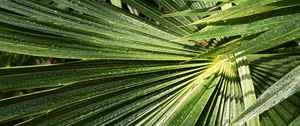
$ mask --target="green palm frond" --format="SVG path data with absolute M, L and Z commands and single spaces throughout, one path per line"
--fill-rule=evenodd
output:
M 300 57 L 299 47 L 300 29 L 300 2 L 296 0 L 109 0 L 2 0 L 0 6 L 0 52 L 0 86 L 0 125 L 19 125 L 24 126 L 47 125 L 86 125 L 90 126 L 99 125 L 147 125 L 188 126 L 196 125 L 221 126 L 294 126 L 299 125 L 300 115 L 299 73 Z M 22 57 L 19 64 L 14 64 L 13 57 Z M 25 60 L 30 57 L 34 58 Z

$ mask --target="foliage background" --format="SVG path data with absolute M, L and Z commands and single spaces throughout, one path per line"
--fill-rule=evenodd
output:
M 4 0 L 0 6 L 0 48 L 1 52 L 0 57 L 0 92 L 0 124 L 5 125 L 156 125 L 236 125 L 240 124 L 270 126 L 298 125 L 300 120 L 299 67 L 299 40 L 300 36 L 299 21 L 299 1 L 291 0 L 209 0 L 205 1 L 197 0 L 190 1 L 184 0 L 122 0 L 122 7 L 119 0 L 106 1 L 98 0 L 81 0 L 77 1 L 69 0 L 39 0 L 35 1 L 27 0 Z M 112 6 L 111 1 L 116 7 Z

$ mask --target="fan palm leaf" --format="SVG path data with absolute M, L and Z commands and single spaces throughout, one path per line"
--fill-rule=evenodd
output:
M 26 94 L 0 97 L 0 124 L 7 125 L 13 124 L 26 126 L 37 125 L 171 125 L 177 126 L 204 125 L 225 125 L 270 126 L 298 125 L 300 116 L 299 71 L 300 60 L 298 39 L 300 38 L 300 18 L 299 1 L 289 0 L 197 0 L 190 1 L 182 0 L 110 0 L 111 4 L 102 0 L 52 0 L 47 2 L 31 0 L 2 0 L 0 6 L 0 51 L 36 56 L 56 58 L 73 59 L 69 62 L 53 64 L 25 66 L 6 67 L 0 68 L 0 93 L 29 90 Z M 2 55 L 5 64 L 9 57 Z

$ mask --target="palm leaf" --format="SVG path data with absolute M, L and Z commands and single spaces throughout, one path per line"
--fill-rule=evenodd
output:
M 181 39 L 187 40 L 192 39 L 203 39 L 218 38 L 230 36 L 243 35 L 251 35 L 257 33 L 263 32 L 274 28 L 274 26 L 281 25 L 286 22 L 291 21 L 292 21 L 295 16 L 299 16 L 299 14 L 295 14 L 297 15 L 287 15 L 269 18 L 253 22 L 245 24 L 226 25 L 226 26 L 221 25 L 217 26 L 210 26 L 206 27 L 198 32 L 195 33 L 188 36 L 182 37 L 184 38 L 178 38 Z
M 28 57 L 20 54 L 36 56 L 56 58 L 66 58 L 57 63 L 50 61 L 45 64 L 22 66 L 26 61 L 20 60 L 20 66 L 0 68 L 0 125 L 22 125 L 26 126 L 37 125 L 207 125 L 232 125 L 232 124 L 272 126 L 296 125 L 299 123 L 300 99 L 297 80 L 300 62 L 298 38 L 300 38 L 299 23 L 299 2 L 291 0 L 211 0 L 207 1 L 197 0 L 112 0 L 106 2 L 102 0 L 55 0 L 51 1 L 15 0 L 7 0 L 0 3 L 0 50 L 10 53 L 0 53 L 0 66 L 9 66 L 13 55 Z
M 121 56 L 112 56 L 117 54 L 122 55 L 126 58 L 130 55 L 136 55 L 136 59 L 140 55 L 145 58 L 151 54 L 151 58 L 155 55 L 156 51 L 149 51 L 160 46 L 174 48 L 176 50 L 191 50 L 193 44 L 187 45 L 184 43 L 177 43 L 171 42 L 165 39 L 175 38 L 174 36 L 158 29 L 145 24 L 140 21 L 129 16 L 122 15 L 123 18 L 116 18 L 119 14 L 116 9 L 110 7 L 105 9 L 104 8 L 105 4 L 97 4 L 98 7 L 103 8 L 103 10 L 92 11 L 95 7 L 89 5 L 93 2 L 86 2 L 85 7 L 90 7 L 90 10 L 83 9 L 83 7 L 71 2 L 61 2 L 68 6 L 78 8 L 79 11 L 95 16 L 96 18 L 92 18 L 84 19 L 84 17 L 77 17 L 69 14 L 65 11 L 48 7 L 48 6 L 33 2 L 24 2 L 21 4 L 13 4 L 17 7 L 6 8 L 14 3 L 11 2 L 3 2 L 2 7 L 15 12 L 26 15 L 30 17 L 34 16 L 35 18 L 28 19 L 18 16 L 9 16 L 5 13 L 5 17 L 12 17 L 5 20 L 4 23 L 6 23 L 40 31 L 47 31 L 55 34 L 64 35 L 61 37 L 46 35 L 42 36 L 38 34 L 30 34 L 21 32 L 14 30 L 17 27 L 9 28 L 2 28 L 2 41 L 1 46 L 3 51 L 15 51 L 12 45 L 18 44 L 22 51 L 17 53 L 31 54 L 31 55 L 48 56 L 64 58 L 91 59 L 115 59 L 112 57 L 123 57 Z M 111 19 L 104 22 L 99 19 L 103 18 L 107 18 L 108 10 L 112 12 L 109 13 L 116 15 Z M 116 36 L 116 33 L 119 33 L 120 38 L 112 38 L 108 36 Z M 144 41 L 147 46 L 142 46 L 140 42 Z M 164 55 L 170 53 L 170 51 L 165 50 Z M 39 8 L 41 11 L 36 12 L 35 8 Z M 39 22 L 46 22 L 49 24 L 42 24 Z M 51 14 L 54 15 L 50 17 L 46 14 Z M 117 29 L 118 25 L 120 26 L 119 32 Z M 60 42 L 60 41 L 67 42 L 64 44 Z M 51 52 L 58 52 L 51 55 Z M 135 25 L 140 22 L 140 26 Z M 17 20 L 12 23 L 11 20 Z M 21 36 L 16 39 L 15 36 Z M 79 51 L 83 51 L 80 53 L 75 53 Z M 128 18 L 131 22 L 126 21 Z M 111 23 L 110 27 L 106 26 Z M 132 49 L 136 50 L 135 54 Z M 44 42 L 39 39 L 44 39 Z M 170 45 L 165 44 L 170 42 Z M 49 43 L 46 46 L 45 43 Z M 153 44 L 155 43 L 161 43 L 159 44 Z M 119 49 L 119 53 L 115 53 L 118 51 Z M 134 36 L 140 36 L 138 37 L 133 37 Z M 62 26 L 62 28 L 57 28 Z M 121 30 L 125 28 L 126 30 Z M 73 52 L 74 54 L 68 52 Z M 177 56 L 170 58 L 171 59 Z
M 244 2 L 227 10 L 223 11 L 220 12 L 202 20 L 192 23 L 192 25 L 205 23 L 210 24 L 208 23 L 221 22 L 226 22 L 232 19 L 236 19 L 245 17 L 249 19 L 248 17 L 254 16 L 259 14 L 263 14 L 267 16 L 270 15 L 274 15 L 271 13 L 270 12 L 282 9 L 291 8 L 299 6 L 299 2 L 298 1 L 288 0 L 264 0 L 262 1 L 258 0 L 254 0 L 250 1 L 248 0 Z
M 300 82 L 299 78 L 300 72 L 299 74 L 300 68 L 299 66 L 295 68 L 282 78 L 279 80 L 264 92 L 254 104 L 245 110 L 241 114 L 233 123 L 237 123 L 242 124 L 246 121 L 250 119 L 254 116 L 260 114 L 265 111 L 277 104 L 281 101 L 287 98 L 297 92 L 300 88 L 299 82 Z

